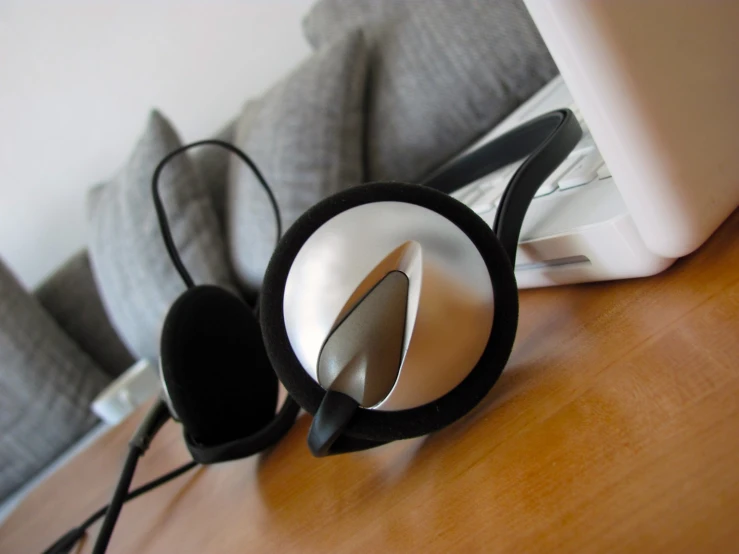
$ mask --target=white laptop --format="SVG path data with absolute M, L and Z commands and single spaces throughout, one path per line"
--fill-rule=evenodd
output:
M 736 32 L 739 27 L 739 2 L 696 2 L 692 0 L 658 0 L 646 3 L 634 0 L 524 0 L 562 73 L 471 148 L 473 149 L 534 116 L 566 106 L 576 113 L 585 133 L 578 147 L 541 188 L 526 217 L 517 258 L 516 275 L 520 288 L 646 276 L 665 270 L 678 258 L 696 250 L 739 205 L 739 69 Z M 492 225 L 500 193 L 516 167 L 512 165 L 453 193 Z

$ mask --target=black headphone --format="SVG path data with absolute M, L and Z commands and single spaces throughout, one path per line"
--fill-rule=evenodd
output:
M 160 345 L 160 372 L 165 400 L 172 416 L 182 424 L 184 440 L 194 460 L 202 464 L 222 462 L 251 456 L 278 442 L 291 428 L 300 408 L 289 396 L 276 416 L 278 381 L 265 350 L 256 311 L 232 293 L 213 285 L 195 285 L 180 258 L 174 244 L 158 189 L 159 175 L 171 159 L 191 148 L 203 145 L 216 145 L 231 151 L 250 167 L 267 194 L 275 215 L 278 239 L 281 234 L 281 218 L 275 197 L 258 168 L 247 155 L 231 144 L 217 140 L 205 140 L 183 146 L 173 151 L 160 161 L 152 176 L 152 193 L 162 235 L 168 252 L 187 289 L 172 305 L 164 320 Z
M 193 147 L 211 144 L 230 150 L 249 166 L 268 195 L 276 220 L 278 237 L 282 234 L 278 205 L 266 181 L 252 160 L 234 145 L 218 140 L 205 140 L 180 147 L 162 159 L 151 178 L 154 203 L 167 252 L 188 289 L 173 303 L 165 319 L 161 336 L 160 367 L 165 400 L 154 405 L 130 443 L 130 450 L 111 502 L 64 535 L 45 552 L 54 553 L 67 552 L 93 522 L 105 516 L 93 552 L 99 554 L 106 549 L 123 503 L 188 471 L 198 463 L 208 464 L 248 457 L 276 444 L 291 428 L 301 407 L 314 416 L 308 438 L 309 449 L 317 456 L 364 450 L 393 441 L 429 434 L 457 420 L 477 405 L 497 381 L 510 355 L 516 333 L 518 317 L 518 294 L 514 271 L 518 240 L 526 211 L 540 186 L 573 150 L 583 134 L 573 114 L 567 109 L 547 113 L 497 138 L 444 167 L 420 185 L 388 182 L 357 185 L 322 201 L 302 215 L 279 241 L 266 272 L 259 304 L 255 310 L 238 297 L 220 287 L 195 284 L 177 253 L 158 191 L 159 175 L 170 159 Z M 344 392 L 324 388 L 307 374 L 291 344 L 284 311 L 284 296 L 291 268 L 307 241 L 328 222 L 346 212 L 376 202 L 402 203 L 435 213 L 461 231 L 482 260 L 495 297 L 489 335 L 477 361 L 460 383 L 431 401 L 406 409 L 383 411 L 360 406 L 359 401 Z M 138 459 L 169 416 L 181 421 L 184 439 L 193 461 L 129 493 L 129 488 Z M 525 158 L 502 195 L 492 228 L 469 208 L 448 194 L 494 171 Z M 330 332 L 334 333 L 381 284 L 384 277 L 344 312 Z M 277 415 L 278 377 L 290 394 Z
M 518 302 L 514 269 L 517 244 L 525 213 L 540 185 L 566 159 L 581 137 L 580 127 L 570 110 L 559 110 L 536 118 L 469 153 L 426 180 L 423 186 L 395 183 L 374 183 L 355 186 L 322 201 L 302 215 L 279 242 L 266 271 L 260 303 L 261 329 L 253 310 L 233 294 L 212 285 L 194 286 L 175 251 L 156 188 L 159 174 L 168 160 L 194 145 L 217 144 L 237 154 L 253 171 L 269 196 L 279 226 L 279 211 L 269 187 L 252 160 L 227 142 L 205 141 L 181 147 L 162 160 L 153 177 L 153 191 L 163 236 L 174 264 L 189 288 L 173 305 L 166 318 L 161 337 L 161 375 L 172 414 L 182 422 L 186 444 L 196 462 L 213 463 L 249 456 L 278 441 L 291 427 L 300 406 L 312 415 L 323 411 L 323 417 L 314 419 L 308 443 L 315 456 L 367 449 L 391 441 L 428 434 L 455 421 L 471 410 L 494 385 L 510 355 L 517 328 Z M 447 218 L 467 235 L 484 259 L 495 291 L 494 321 L 488 342 L 476 366 L 458 386 L 431 403 L 412 409 L 388 412 L 365 409 L 336 397 L 324 402 L 331 395 L 306 374 L 289 343 L 283 311 L 283 297 L 288 272 L 303 243 L 328 220 L 353 207 L 380 201 L 398 201 L 425 207 Z M 527 158 L 514 175 L 502 196 L 492 229 L 470 209 L 447 194 L 521 158 Z M 291 396 L 275 417 L 278 376 Z

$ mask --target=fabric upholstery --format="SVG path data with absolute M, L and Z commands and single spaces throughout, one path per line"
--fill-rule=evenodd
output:
M 254 160 L 272 188 L 281 211 L 284 231 L 305 211 L 326 196 L 362 181 L 363 102 L 365 88 L 366 62 L 364 41 L 360 33 L 353 32 L 322 48 L 259 99 L 246 103 L 236 127 L 235 143 Z M 265 269 L 276 244 L 276 226 L 268 197 L 248 168 L 236 158 L 231 159 L 228 191 L 227 232 L 231 260 L 240 285 L 253 292 L 260 287 Z
M 210 196 L 217 220 L 223 232 L 225 233 L 226 194 L 229 164 L 233 154 L 225 149 L 218 146 L 205 145 L 189 151 L 193 164 Z M 236 122 L 232 121 L 211 138 L 226 142 L 233 143 L 235 134 Z
M 166 251 L 156 216 L 151 193 L 151 178 L 156 165 L 169 152 L 180 146 L 180 140 L 169 122 L 155 110 L 150 116 L 146 129 L 125 166 L 111 182 L 93 189 L 88 198 L 89 232 L 89 250 L 94 274 L 104 305 L 113 325 L 131 352 L 141 359 L 157 360 L 161 327 L 168 308 L 185 288 Z M 175 244 L 184 264 L 197 284 L 217 284 L 235 292 L 234 286 L 217 217 L 209 193 L 186 152 L 171 160 L 161 175 L 159 188 Z
M 26 291 L 11 272 L 0 261 L 0 501 L 22 485 L 68 448 L 98 421 L 89 409 L 90 401 L 112 380 L 66 334 L 46 312 L 37 299 Z
M 474 141 L 556 75 L 556 67 L 521 0 L 497 0 L 493 3 L 468 0 L 320 0 L 304 19 L 304 30 L 309 41 L 318 48 L 359 27 L 367 37 L 370 53 L 370 75 L 367 101 L 368 111 L 366 152 L 368 180 L 398 180 L 416 182 Z
M 71 258 L 35 290 L 35 296 L 48 313 L 77 345 L 93 359 L 105 373 L 114 378 L 118 376 L 132 365 L 134 360 L 114 330 L 106 314 L 93 277 L 87 252 L 82 250 Z

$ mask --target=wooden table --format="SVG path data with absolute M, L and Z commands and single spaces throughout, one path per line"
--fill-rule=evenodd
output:
M 138 553 L 391 552 L 637 552 L 694 553 L 739 552 L 739 215 L 738 211 L 703 248 L 665 273 L 648 279 L 523 291 L 520 328 L 513 356 L 497 387 L 470 416 L 433 436 L 390 445 L 372 452 L 318 460 L 311 457 L 304 442 L 310 418 L 303 416 L 286 440 L 262 457 L 199 469 L 125 506 L 109 551 Z M 38 552 L 108 499 L 138 415 L 108 433 L 32 493 L 0 529 L 0 553 Z M 135 482 L 142 483 L 188 460 L 177 425 L 168 423 L 140 465 Z M 88 553 L 94 541 L 88 539 L 82 550 Z

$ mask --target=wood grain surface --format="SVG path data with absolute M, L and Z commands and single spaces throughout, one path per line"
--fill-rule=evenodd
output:
M 661 275 L 639 280 L 522 291 L 520 328 L 512 359 L 497 386 L 471 415 L 433 436 L 398 443 L 370 452 L 318 460 L 311 457 L 304 442 L 310 418 L 303 415 L 289 436 L 271 451 L 256 458 L 199 469 L 125 506 L 108 551 L 133 553 L 396 552 L 618 552 L 711 553 L 739 551 L 739 211 L 702 248 Z M 127 442 L 141 413 L 105 435 L 31 494 L 0 529 L 0 553 L 38 552 L 108 499 L 118 475 Z M 134 482 L 143 483 L 188 460 L 177 424 L 167 424 L 140 465 Z M 80 550 L 90 552 L 98 525 Z

